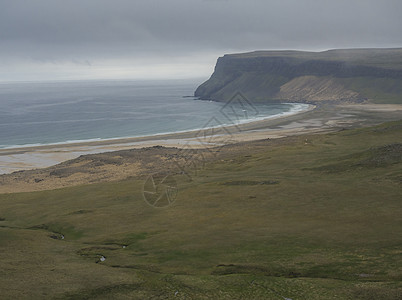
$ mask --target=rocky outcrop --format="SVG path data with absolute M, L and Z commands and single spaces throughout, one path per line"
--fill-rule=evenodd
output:
M 402 94 L 402 49 L 354 49 L 350 50 L 334 50 L 322 52 L 278 51 L 264 51 L 241 54 L 226 55 L 218 59 L 214 72 L 210 79 L 198 87 L 194 96 L 204 99 L 219 101 L 226 101 L 235 93 L 240 92 L 250 99 L 260 101 L 287 101 L 306 102 L 329 101 L 358 101 L 383 94 L 391 94 L 397 98 Z M 380 84 L 374 85 L 376 89 L 373 93 L 373 83 L 380 78 Z

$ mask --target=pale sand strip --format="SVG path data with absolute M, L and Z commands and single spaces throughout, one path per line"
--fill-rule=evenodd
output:
M 156 146 L 175 147 L 179 148 L 191 146 L 193 148 L 206 148 L 204 147 L 219 145 L 225 142 L 218 135 L 229 132 L 234 135 L 239 132 L 256 128 L 266 127 L 269 123 L 275 120 L 288 118 L 298 114 L 302 114 L 313 110 L 316 106 L 310 105 L 306 110 L 297 112 L 283 116 L 278 116 L 263 120 L 256 121 L 234 126 L 225 126 L 224 128 L 199 130 L 166 134 L 148 136 L 84 142 L 23 147 L 0 149 L 0 174 L 6 174 L 22 170 L 27 170 L 47 167 L 52 166 L 65 161 L 76 158 L 82 155 L 99 153 Z M 210 136 L 213 135 L 215 139 L 206 139 L 205 136 Z M 282 137 L 274 134 L 271 137 Z M 250 136 L 246 136 L 245 140 L 249 140 Z M 239 141 L 243 140 L 239 135 Z
M 312 105 L 308 110 L 292 115 L 283 116 L 234 126 L 228 126 L 223 129 L 193 131 L 143 137 L 108 140 L 66 144 L 48 145 L 8 149 L 0 149 L 0 174 L 10 173 L 16 171 L 47 167 L 82 155 L 154 146 L 179 147 L 188 147 L 190 144 L 192 148 L 212 146 L 229 142 L 242 142 L 270 138 L 279 138 L 287 136 L 309 133 L 326 132 L 356 126 L 376 124 L 390 120 L 396 120 L 402 118 L 402 105 L 384 105 L 370 104 L 358 105 L 354 104 L 337 106 L 327 105 L 322 105 L 315 109 Z

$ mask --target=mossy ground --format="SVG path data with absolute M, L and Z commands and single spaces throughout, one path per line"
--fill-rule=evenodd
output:
M 176 201 L 167 208 L 153 208 L 146 204 L 142 197 L 143 178 L 39 192 L 0 195 L 0 287 L 2 299 L 261 299 L 402 299 L 402 204 L 402 159 L 401 155 L 402 121 L 374 127 L 321 135 L 302 136 L 243 155 L 209 163 L 190 181 L 184 176 L 176 175 L 179 191 Z M 50 238 L 55 234 L 64 238 Z

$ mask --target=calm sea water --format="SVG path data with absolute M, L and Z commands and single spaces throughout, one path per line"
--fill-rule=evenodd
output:
M 38 83 L 0 83 L 0 148 L 29 145 L 45 144 L 125 137 L 133 137 L 180 131 L 190 130 L 234 122 L 244 122 L 303 109 L 303 105 L 285 104 L 266 105 L 260 104 L 247 105 L 237 102 L 225 107 L 225 103 L 196 100 L 191 96 L 201 81 L 185 80 L 181 81 L 93 81 Z

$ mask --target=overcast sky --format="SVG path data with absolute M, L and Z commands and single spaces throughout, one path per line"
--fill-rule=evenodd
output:
M 324 50 L 334 48 L 373 47 L 402 47 L 402 0 L 281 0 L 277 1 L 263 0 L 33 0 L 0 0 L 0 81 L 19 80 L 79 79 L 166 78 L 208 77 L 213 70 L 217 57 L 227 53 L 277 49 Z

